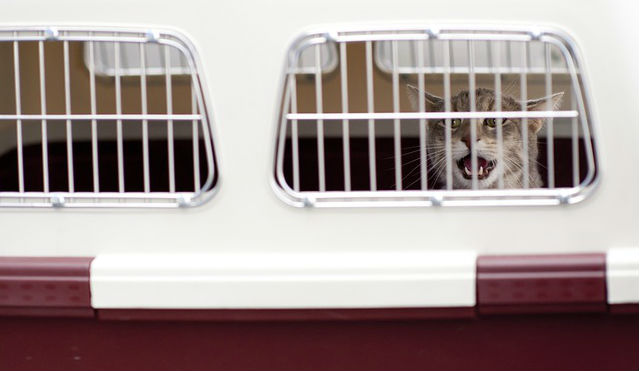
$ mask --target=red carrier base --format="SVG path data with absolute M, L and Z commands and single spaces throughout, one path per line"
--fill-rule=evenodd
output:
M 251 370 L 255 369 L 274 370 L 639 370 L 639 317 L 635 314 L 572 314 L 517 315 L 476 318 L 401 320 L 220 321 L 166 321 L 160 320 L 132 321 L 71 318 L 0 318 L 0 370 Z

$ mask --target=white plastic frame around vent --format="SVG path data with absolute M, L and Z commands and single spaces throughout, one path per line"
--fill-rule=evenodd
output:
M 287 53 L 282 81 L 274 157 L 273 185 L 276 192 L 286 203 L 296 206 L 332 207 L 377 206 L 442 206 L 545 205 L 571 204 L 583 200 L 595 187 L 598 182 L 595 130 L 586 80 L 577 46 L 567 34 L 553 29 L 495 26 L 388 26 L 377 28 L 326 29 L 303 34 L 293 42 Z M 472 161 L 472 187 L 465 189 L 452 187 L 453 162 L 451 147 L 451 120 L 459 118 L 470 123 L 482 122 L 489 117 L 501 124 L 510 121 L 524 128 L 537 118 L 545 123 L 539 134 L 545 148 L 539 147 L 546 161 L 538 167 L 544 182 L 542 186 L 530 186 L 529 179 L 532 169 L 539 166 L 530 160 L 527 130 L 521 130 L 522 187 L 506 188 L 501 184 L 493 189 L 479 187 L 477 150 L 473 144 L 469 150 Z M 450 105 L 454 87 L 467 86 L 471 102 L 475 101 L 475 89 L 487 83 L 494 91 L 498 102 L 507 93 L 522 101 L 550 95 L 560 88 L 565 92 L 561 106 L 531 111 L 526 110 L 502 111 L 499 105 L 490 111 L 452 111 Z M 446 172 L 432 174 L 426 140 L 428 133 L 427 124 L 437 120 L 447 125 Z M 423 105 L 417 109 L 406 109 L 403 89 L 409 82 L 420 89 L 440 89 L 447 106 L 445 110 L 428 112 Z M 334 45 L 339 53 L 339 67 L 335 73 L 327 75 L 321 66 L 323 45 Z M 309 79 L 307 67 L 303 74 L 299 71 L 300 57 L 314 50 L 317 70 Z M 461 45 L 468 54 L 454 62 L 445 56 Z M 507 78 L 520 87 L 512 95 L 502 83 Z M 391 68 L 387 65 L 384 51 L 389 44 L 391 49 Z M 418 149 L 408 153 L 405 142 L 412 140 Z M 486 49 L 479 60 L 474 59 L 479 46 Z M 503 138 L 497 140 L 498 152 L 503 156 Z M 384 154 L 382 138 L 388 139 L 388 152 Z M 416 52 L 410 59 L 400 50 Z M 512 62 L 514 52 L 520 54 L 517 63 Z M 435 56 L 432 67 L 425 59 Z M 392 157 L 391 165 L 381 164 Z M 436 175 L 438 184 L 429 184 Z M 498 54 L 508 51 L 508 58 Z M 487 65 L 475 66 L 477 60 Z M 500 66 L 509 60 L 510 66 Z
M 9 54 L 13 62 L 11 74 L 14 83 L 3 86 L 16 101 L 9 111 L 3 107 L 0 113 L 0 130 L 11 131 L 0 144 L 0 155 L 15 156 L 16 160 L 0 172 L 0 207 L 184 207 L 200 205 L 214 194 L 218 180 L 212 128 L 212 120 L 199 58 L 194 47 L 186 37 L 174 31 L 147 29 L 33 26 L 0 28 L 0 53 Z M 112 76 L 97 76 L 96 57 L 96 49 L 112 48 L 107 54 L 113 58 Z M 138 76 L 130 78 L 121 67 L 125 59 L 137 59 Z M 161 66 L 149 65 L 148 60 L 149 50 L 160 51 Z M 170 64 L 180 59 L 181 76 L 176 76 Z M 34 74 L 39 84 L 32 84 Z M 147 74 L 147 68 L 154 70 Z

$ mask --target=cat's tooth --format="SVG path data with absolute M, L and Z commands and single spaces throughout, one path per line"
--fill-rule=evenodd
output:
M 471 175 L 471 171 L 467 168 L 465 166 L 464 170 L 466 174 L 467 175 Z
M 483 167 L 480 167 L 479 170 L 479 175 L 482 176 L 483 174 Z

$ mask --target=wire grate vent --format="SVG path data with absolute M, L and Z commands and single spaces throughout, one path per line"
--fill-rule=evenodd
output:
M 568 36 L 553 30 L 530 30 L 499 28 L 461 28 L 439 27 L 316 32 L 300 36 L 289 49 L 285 66 L 276 145 L 274 176 L 277 193 L 288 203 L 299 206 L 394 206 L 469 205 L 510 205 L 574 203 L 584 198 L 597 182 L 595 141 L 584 76 L 575 45 Z
M 212 195 L 217 179 L 210 117 L 206 103 L 198 59 L 192 46 L 183 36 L 169 32 L 138 30 L 32 27 L 26 28 L 0 29 L 0 78 L 4 82 L 0 88 L 3 98 L 0 104 L 0 206 L 113 207 L 167 207 L 199 205 Z

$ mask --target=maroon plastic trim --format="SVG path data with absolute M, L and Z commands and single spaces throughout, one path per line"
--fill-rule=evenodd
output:
M 92 312 L 89 276 L 89 267 L 93 258 L 77 257 L 0 257 L 0 315 L 15 315 L 38 316 L 48 315 L 55 316 L 78 316 L 85 317 Z
M 262 370 L 295 371 L 369 371 L 373 370 L 434 371 L 460 371 L 464 370 L 509 371 L 555 370 L 568 371 L 639 370 L 639 316 L 577 313 L 573 314 L 500 316 L 471 319 L 393 321 L 267 321 L 263 322 L 215 321 L 192 322 L 186 321 L 104 321 L 76 318 L 0 318 L 0 371 L 106 371 L 173 371 L 177 370 L 204 371 Z
M 252 321 L 375 320 L 402 320 L 464 318 L 473 318 L 477 314 L 508 314 L 582 312 L 607 312 L 618 314 L 639 314 L 639 304 L 606 305 L 605 254 L 566 254 L 559 255 L 483 256 L 477 260 L 477 307 L 437 308 L 382 308 L 360 309 L 207 309 L 203 310 L 143 309 L 106 309 L 94 311 L 91 307 L 91 297 L 89 279 L 90 265 L 93 258 L 75 257 L 0 257 L 0 316 L 23 316 L 92 317 L 97 312 L 99 318 L 106 320 Z
M 0 307 L 0 316 L 23 317 L 63 317 L 86 318 L 92 318 L 95 316 L 95 312 L 92 308 L 68 307 Z
M 484 256 L 478 258 L 477 269 L 477 296 L 478 310 L 480 314 L 534 313 L 579 312 L 603 312 L 607 311 L 605 268 L 605 254 L 555 254 L 553 255 Z
M 610 313 L 615 314 L 624 314 L 635 315 L 639 314 L 639 303 L 633 303 L 635 304 L 630 303 L 632 304 L 613 304 L 609 305 L 609 307 Z
M 360 309 L 221 309 L 217 310 L 131 309 L 97 309 L 97 318 L 104 320 L 147 320 L 154 321 L 163 320 L 215 321 L 327 321 L 396 320 L 445 319 L 475 318 L 475 307 L 457 307 L 453 308 L 382 308 Z

